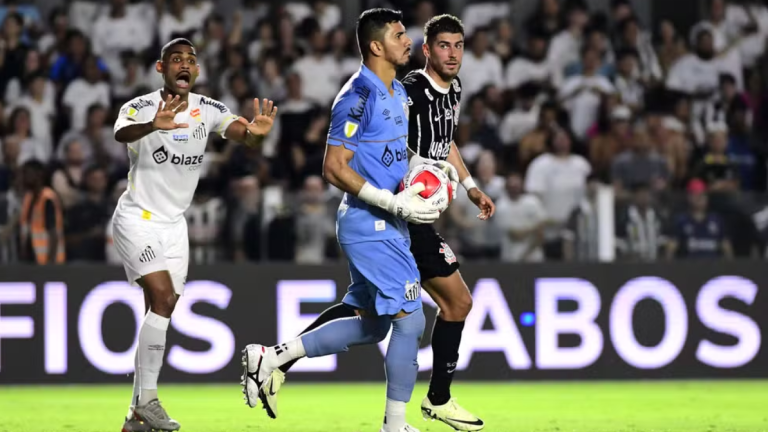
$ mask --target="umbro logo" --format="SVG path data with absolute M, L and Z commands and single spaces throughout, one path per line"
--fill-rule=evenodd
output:
M 146 263 L 152 260 L 156 257 L 155 253 L 151 247 L 152 246 L 147 246 L 144 250 L 140 255 L 138 260 L 142 263 Z

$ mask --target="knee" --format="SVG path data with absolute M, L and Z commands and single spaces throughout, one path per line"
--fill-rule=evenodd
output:
M 472 296 L 468 291 L 464 291 L 461 295 L 451 299 L 447 302 L 444 308 L 441 308 L 441 317 L 446 321 L 456 322 L 465 321 L 472 308 L 473 302 Z
M 152 312 L 163 317 L 170 318 L 175 308 L 177 301 L 177 296 L 172 290 L 170 293 L 162 292 L 157 296 L 153 297 L 150 308 Z
M 399 318 L 393 320 L 393 333 L 397 332 L 404 335 L 417 334 L 420 336 L 423 334 L 426 324 L 426 319 L 422 308 L 420 308 L 403 317 Z

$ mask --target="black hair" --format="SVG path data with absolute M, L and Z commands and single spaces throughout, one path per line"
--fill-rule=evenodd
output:
M 4 20 L 5 21 L 9 20 L 10 19 L 15 20 L 20 27 L 24 27 L 24 20 L 21 14 L 17 12 L 8 12 Z
M 639 61 L 640 55 L 637 49 L 629 47 L 625 47 L 617 51 L 616 56 L 616 61 L 620 61 L 627 57 L 633 57 Z
M 161 57 L 160 55 L 161 60 L 165 60 L 166 56 L 169 52 L 170 48 L 177 45 L 188 46 L 192 48 L 194 54 L 196 54 L 195 48 L 192 42 L 185 38 L 175 38 L 163 46 L 161 50 Z
M 424 31 L 424 39 L 429 46 L 434 41 L 438 34 L 443 33 L 460 34 L 464 37 L 464 27 L 462 22 L 458 17 L 448 14 L 442 14 L 444 15 L 439 15 L 432 18 L 425 24 Z
M 34 172 L 44 174 L 46 170 L 45 165 L 40 161 L 36 159 L 31 159 L 24 163 L 22 167 L 23 170 L 33 170 Z
M 719 83 L 720 85 L 727 84 L 736 85 L 736 79 L 733 74 L 729 73 L 721 73 L 719 76 Z
M 370 51 L 370 42 L 375 41 L 381 40 L 387 25 L 391 23 L 402 21 L 402 12 L 384 8 L 375 8 L 364 11 L 358 19 L 356 26 L 356 32 L 359 48 L 363 59 L 367 58 Z

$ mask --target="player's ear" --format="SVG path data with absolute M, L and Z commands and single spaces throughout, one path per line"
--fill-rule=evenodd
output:
M 425 40 L 425 42 L 422 45 L 422 49 L 424 57 L 427 59 L 429 59 L 430 55 L 430 50 L 428 45 Z
M 163 72 L 163 64 L 162 60 L 157 60 L 156 63 L 155 68 L 157 72 L 162 74 Z
M 369 46 L 370 49 L 372 54 L 377 57 L 381 57 L 383 54 L 383 45 L 380 41 L 372 40 Z

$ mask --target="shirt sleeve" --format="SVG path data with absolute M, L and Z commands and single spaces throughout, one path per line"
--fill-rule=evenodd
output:
M 239 116 L 232 113 L 228 107 L 224 104 L 215 100 L 209 99 L 208 102 L 208 108 L 210 108 L 212 113 L 212 128 L 211 130 L 218 134 L 223 138 L 226 139 L 226 133 L 228 126 L 239 118 Z
M 114 125 L 114 133 L 125 127 L 142 121 L 141 113 L 142 111 L 151 110 L 154 103 L 153 101 L 135 99 L 126 103 L 121 107 Z
M 532 162 L 527 172 L 525 180 L 525 190 L 531 193 L 542 193 L 546 191 L 546 174 L 544 165 L 545 161 L 539 158 L 542 156 L 540 156 Z
M 429 152 L 429 146 L 434 140 L 434 139 L 428 112 L 428 102 L 426 99 L 424 87 L 415 80 L 410 80 L 403 84 L 408 95 L 409 121 L 408 146 L 409 150 L 415 154 L 421 155 L 423 146 L 426 142 L 426 151 Z
M 352 86 L 338 96 L 332 107 L 331 118 L 331 122 L 327 139 L 328 145 L 337 146 L 342 146 L 354 152 L 358 148 L 360 138 L 372 119 L 372 104 L 371 89 L 365 86 Z

